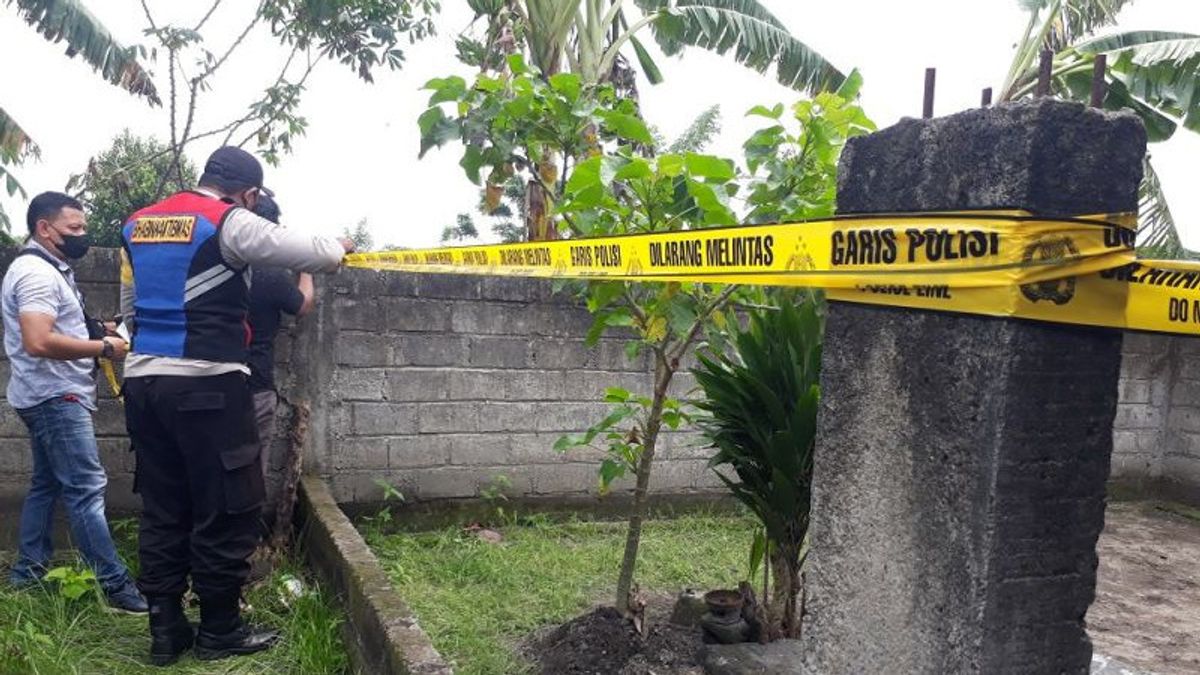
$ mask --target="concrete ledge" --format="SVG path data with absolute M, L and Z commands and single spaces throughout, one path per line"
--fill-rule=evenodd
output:
M 300 540 L 308 563 L 339 599 L 349 619 L 343 626 L 343 635 L 354 669 L 357 673 L 408 675 L 451 675 L 453 671 L 436 650 L 390 582 L 363 538 L 338 506 L 325 482 L 317 476 L 305 476 L 300 483 L 298 510 Z

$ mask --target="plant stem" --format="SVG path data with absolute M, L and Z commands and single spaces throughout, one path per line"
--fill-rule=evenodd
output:
M 1000 102 L 1015 100 L 1016 94 L 1014 90 L 1016 83 L 1030 67 L 1046 42 L 1047 36 L 1052 27 L 1053 22 L 1062 10 L 1062 0 L 1054 0 L 1041 27 L 1038 31 L 1036 40 L 1030 41 L 1030 34 L 1038 16 L 1038 12 L 1033 13 L 1026 35 L 1018 49 L 1018 57 L 1014 62 L 1013 67 L 1002 91 Z
M 638 31 L 662 17 L 659 12 L 655 12 L 643 18 L 634 24 L 626 31 L 606 49 L 599 65 L 599 73 L 604 74 L 611 71 L 612 65 L 624 44 Z
M 1019 76 L 1028 65 L 1025 58 L 1028 51 L 1029 41 L 1040 12 L 1036 10 L 1031 10 L 1029 19 L 1023 37 L 1018 43 L 1016 53 L 1001 90 L 1000 101 L 1010 100 L 1008 94 Z
M 722 307 L 737 287 L 729 286 L 699 315 L 687 335 L 682 338 L 673 350 L 668 351 L 666 341 L 654 346 L 655 362 L 655 387 L 647 420 L 642 454 L 639 459 L 626 543 L 618 580 L 616 603 L 617 609 L 624 614 L 629 610 L 629 597 L 636 565 L 652 467 L 659 433 L 661 429 L 663 408 L 671 381 L 679 366 L 681 357 L 697 338 L 704 324 L 715 310 Z
M 663 407 L 674 371 L 665 361 L 661 346 L 656 346 L 655 387 L 651 406 L 647 419 L 643 448 L 636 474 L 636 481 L 624 552 L 618 579 L 616 595 L 616 607 L 623 615 L 629 612 L 629 598 L 638 555 L 642 527 L 657 439 L 661 428 Z

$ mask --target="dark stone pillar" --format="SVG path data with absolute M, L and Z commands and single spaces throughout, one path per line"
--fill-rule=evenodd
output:
M 1083 619 L 1094 595 L 1097 539 L 1103 525 L 1122 337 L 1115 331 L 833 302 L 828 313 L 815 476 L 811 558 L 806 574 L 805 671 L 811 673 L 1087 673 L 1092 652 Z M 906 120 L 886 130 L 849 142 L 839 172 L 840 212 L 859 213 L 1017 207 L 1048 216 L 1135 210 L 1146 137 L 1138 119 L 1050 100 L 971 111 L 935 120 Z

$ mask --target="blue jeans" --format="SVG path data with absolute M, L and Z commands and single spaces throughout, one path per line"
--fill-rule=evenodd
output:
M 106 519 L 104 499 L 107 477 L 99 459 L 91 412 L 72 397 L 60 397 L 17 411 L 30 432 L 33 461 L 31 485 L 21 513 L 19 557 L 9 578 L 14 585 L 37 581 L 44 575 L 53 553 L 52 533 L 55 502 L 60 495 L 66 508 L 73 540 L 83 559 L 93 570 L 106 593 L 116 591 L 129 582 L 128 572 L 116 551 Z

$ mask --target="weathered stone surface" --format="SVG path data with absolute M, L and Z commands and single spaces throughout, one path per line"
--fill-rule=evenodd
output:
M 1092 652 L 1081 620 L 1095 590 L 1095 541 L 1102 527 L 1122 338 L 1114 331 L 834 303 L 827 319 L 813 504 L 812 551 L 806 576 L 805 660 L 807 672 L 1087 673 Z M 909 120 L 848 144 L 839 173 L 839 210 L 844 213 L 975 209 L 1017 207 L 1048 216 L 1135 210 L 1146 137 L 1135 117 L 1097 112 L 1074 104 L 1044 100 L 972 111 L 937 120 Z
M 746 643 L 726 645 L 705 645 L 703 652 L 703 670 L 706 675 L 798 675 L 803 672 L 802 666 L 803 652 L 801 642 L 797 640 L 778 640 L 769 644 Z
M 408 404 L 373 403 L 364 402 L 352 404 L 352 425 L 350 430 L 354 435 L 369 436 L 386 436 L 413 433 L 417 431 L 418 409 L 416 405 Z
M 423 368 L 390 369 L 386 374 L 387 384 L 387 398 L 391 401 L 435 401 L 449 398 L 449 371 L 443 369 Z
M 383 322 L 380 326 L 390 332 L 438 332 L 446 330 L 449 324 L 450 308 L 446 302 L 402 297 L 385 298 L 381 304 L 375 305 L 376 311 L 383 310 Z
M 405 603 L 399 596 L 366 543 L 335 502 L 327 486 L 317 477 L 308 476 L 302 479 L 298 512 L 303 552 L 326 586 L 341 599 L 349 620 L 342 625 L 342 634 L 356 672 L 396 675 L 451 675 L 452 670 L 436 650 Z
M 418 287 L 417 294 L 424 298 L 453 299 L 476 299 L 480 297 L 481 277 L 472 275 L 417 274 Z
M 341 337 L 336 355 L 336 361 L 339 366 L 362 367 L 376 367 L 392 365 L 394 358 L 393 354 L 395 342 L 388 336 L 362 332 L 346 332 Z
M 519 369 L 529 367 L 530 340 L 523 338 L 484 336 L 470 337 L 468 352 L 468 365 L 475 367 L 486 367 L 512 369 Z
M 881 132 L 849 140 L 840 162 L 838 185 L 838 208 L 841 213 L 884 213 L 903 204 L 907 210 L 1020 207 L 1042 215 L 1069 215 L 1129 211 L 1136 189 L 1147 137 L 1135 115 L 1098 112 L 1077 104 L 1046 99 L 973 110 L 933 120 L 906 119 Z

